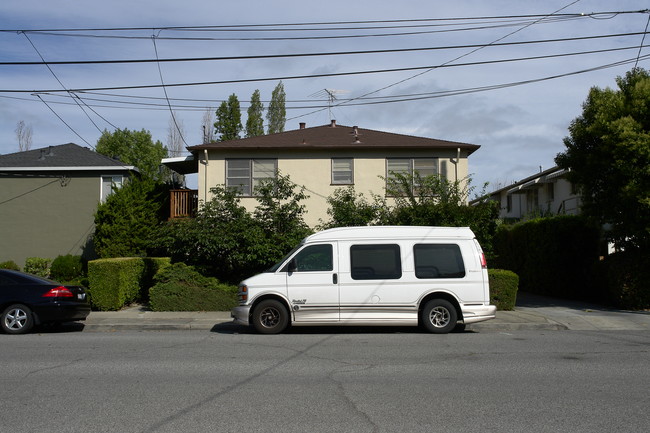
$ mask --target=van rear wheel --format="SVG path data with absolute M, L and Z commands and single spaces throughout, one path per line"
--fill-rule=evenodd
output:
M 457 321 L 457 312 L 453 305 L 449 302 L 443 299 L 434 299 L 427 302 L 422 311 L 422 322 L 427 330 L 430 332 L 440 334 L 448 333 L 456 327 Z
M 276 334 L 281 332 L 287 327 L 289 320 L 289 316 L 286 308 L 280 301 L 269 299 L 261 302 L 254 308 L 252 316 L 252 324 L 258 332 L 265 334 Z

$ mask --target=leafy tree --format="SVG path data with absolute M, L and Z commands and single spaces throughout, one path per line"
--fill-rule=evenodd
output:
M 263 113 L 264 107 L 260 100 L 260 94 L 259 90 L 255 90 L 251 97 L 251 102 L 247 112 L 246 131 L 245 135 L 247 138 L 252 137 L 259 136 L 264 134 L 263 117 Z
M 373 195 L 373 203 L 369 203 L 361 194 L 355 195 L 354 190 L 350 188 L 338 191 L 328 199 L 330 220 L 324 227 L 359 225 L 404 225 L 427 226 L 469 226 L 474 232 L 485 251 L 491 251 L 493 237 L 496 231 L 496 219 L 498 215 L 498 208 L 496 202 L 484 201 L 474 206 L 467 206 L 467 200 L 473 189 L 470 178 L 467 182 L 457 181 L 450 181 L 436 175 L 421 177 L 417 174 L 407 175 L 394 172 L 387 181 L 386 194 L 393 199 L 393 204 L 389 204 L 385 198 Z
M 306 197 L 302 191 L 294 193 L 295 186 L 289 179 L 278 176 L 278 180 L 264 182 L 256 189 L 259 204 L 254 212 L 250 212 L 242 205 L 235 189 L 227 189 L 220 186 L 211 189 L 212 199 L 202 206 L 193 220 L 173 221 L 162 226 L 155 242 L 159 254 L 169 254 L 175 262 L 180 261 L 194 266 L 207 274 L 215 276 L 220 280 L 235 283 L 242 279 L 267 268 L 278 260 L 310 232 L 303 220 L 304 207 L 299 202 Z
M 229 96 L 228 101 L 223 101 L 216 112 L 216 121 L 214 125 L 217 134 L 220 134 L 219 141 L 226 141 L 239 139 L 242 130 L 240 104 L 237 97 L 234 93 Z
M 583 202 L 582 213 L 602 224 L 608 224 L 611 228 L 606 236 L 620 245 L 643 247 L 647 252 L 650 242 L 650 74 L 644 69 L 633 69 L 624 76 L 616 78 L 618 89 L 602 89 L 595 87 L 591 89 L 583 107 L 582 115 L 573 120 L 569 128 L 570 135 L 564 139 L 566 150 L 555 157 L 559 167 L 572 170 L 566 175 L 568 179 L 580 188 Z
M 166 208 L 167 188 L 151 179 L 133 177 L 120 188 L 113 191 L 107 198 L 105 202 L 99 205 L 95 215 L 95 233 L 93 239 L 95 252 L 102 258 L 115 257 L 131 257 L 146 256 L 148 247 L 156 232 L 156 227 L 162 219 L 162 211 Z
M 268 134 L 283 132 L 286 121 L 286 107 L 285 109 L 286 96 L 282 82 L 281 82 L 273 89 L 272 96 L 267 112 L 268 130 Z
M 167 150 L 160 141 L 153 142 L 151 134 L 147 130 L 133 131 L 126 129 L 118 129 L 111 133 L 105 129 L 96 145 L 96 151 L 101 154 L 117 158 L 126 165 L 132 165 L 137 167 L 143 177 L 151 179 L 158 179 L 160 162 L 167 154 Z

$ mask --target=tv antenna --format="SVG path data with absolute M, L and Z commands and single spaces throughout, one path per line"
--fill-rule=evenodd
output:
M 333 120 L 331 108 L 332 109 L 333 102 L 337 100 L 337 95 L 349 93 L 349 90 L 329 89 L 323 89 L 308 96 L 310 97 L 320 99 L 323 98 L 327 98 L 329 119 L 327 120 Z

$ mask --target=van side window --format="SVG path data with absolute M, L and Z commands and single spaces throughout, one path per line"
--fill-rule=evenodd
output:
M 388 245 L 353 245 L 350 250 L 351 262 L 351 277 L 355 280 L 386 279 L 400 279 L 402 274 L 400 254 L 400 249 L 399 245 L 393 244 Z
M 292 260 L 295 264 L 297 272 L 322 271 L 333 271 L 333 250 L 331 244 L 324 244 L 322 245 L 314 245 L 306 247 L 295 256 Z
M 465 275 L 465 269 L 460 249 L 458 245 L 454 244 L 416 244 L 414 248 L 415 272 L 416 277 L 421 279 L 440 278 L 463 278 Z

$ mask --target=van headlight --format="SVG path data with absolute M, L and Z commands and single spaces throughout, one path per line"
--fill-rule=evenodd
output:
M 239 285 L 238 295 L 239 297 L 239 303 L 242 304 L 246 304 L 246 303 L 248 299 L 248 288 L 246 285 L 242 284 L 243 285 Z

